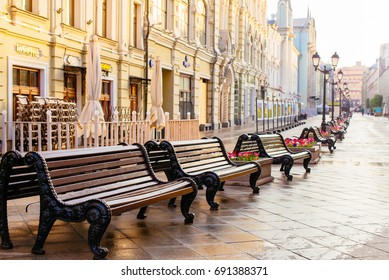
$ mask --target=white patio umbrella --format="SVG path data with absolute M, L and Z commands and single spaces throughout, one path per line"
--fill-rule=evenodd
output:
M 150 87 L 151 93 L 151 101 L 152 105 L 150 114 L 151 128 L 155 128 L 160 131 L 165 125 L 165 116 L 164 112 L 162 108 L 163 101 L 162 84 L 162 70 L 160 60 L 157 56 L 155 63 L 153 74 Z
M 86 93 L 86 103 L 79 117 L 79 122 L 82 128 L 83 128 L 84 123 L 88 123 L 85 132 L 81 129 L 79 134 L 80 136 L 85 133 L 85 137 L 89 137 L 90 135 L 94 136 L 95 126 L 94 121 L 97 115 L 99 124 L 100 123 L 104 122 L 104 113 L 101 106 L 100 102 L 102 82 L 101 68 L 100 49 L 97 36 L 93 34 L 93 36 L 89 43 L 89 48 L 87 56 Z M 99 125 L 98 134 L 101 135 L 101 125 Z

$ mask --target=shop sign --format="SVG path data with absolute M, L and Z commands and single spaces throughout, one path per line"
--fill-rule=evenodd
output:
M 101 70 L 105 72 L 111 72 L 111 65 L 105 63 L 101 63 Z
M 105 63 L 101 63 L 101 67 L 102 75 L 106 77 L 108 77 L 110 72 L 111 72 L 111 67 L 112 69 L 111 65 Z
M 40 56 L 40 52 L 39 48 L 38 48 L 17 43 L 16 46 L 16 52 L 20 54 L 35 58 L 39 58 Z

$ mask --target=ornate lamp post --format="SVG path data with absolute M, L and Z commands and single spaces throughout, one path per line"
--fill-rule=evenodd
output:
M 263 132 L 265 132 L 265 117 L 264 112 L 265 106 L 264 108 L 265 97 L 268 85 L 268 84 L 266 80 L 261 80 L 260 85 L 261 90 L 262 108 L 262 116 Z M 258 131 L 258 122 L 257 124 L 257 133 Z
M 326 132 L 325 112 L 326 114 L 326 83 L 328 80 L 330 71 L 335 71 L 336 66 L 337 66 L 339 61 L 339 57 L 336 52 L 332 55 L 331 60 L 332 68 L 328 70 L 326 65 L 323 65 L 323 70 L 319 68 L 320 59 L 321 59 L 318 53 L 316 52 L 312 57 L 313 63 L 314 69 L 315 67 L 315 71 L 318 71 L 324 74 L 323 93 L 323 107 L 322 118 L 321 129 Z
M 349 90 L 347 84 L 347 82 L 344 82 L 343 85 L 343 89 L 339 88 L 339 92 L 340 90 L 339 94 L 340 102 L 339 107 L 340 105 L 339 113 L 339 117 L 341 117 L 342 111 L 342 99 L 343 91 L 347 92 L 345 93 L 347 94 Z
M 336 84 L 337 85 L 340 84 L 343 77 L 343 73 L 341 69 L 337 74 L 338 81 L 335 81 L 335 77 L 334 75 L 332 81 L 329 81 L 329 84 L 332 85 L 332 104 L 331 109 L 332 111 L 331 120 L 334 121 L 334 106 L 335 96 L 335 92 L 334 88 Z
M 270 102 L 269 101 L 270 99 L 268 95 L 267 97 L 267 131 L 271 130 L 270 129 L 269 122 L 269 104 Z
M 277 130 L 279 127 L 279 112 L 280 114 L 279 106 L 279 102 L 278 104 L 279 100 L 277 97 L 276 102 L 276 106 L 277 110 L 276 108 L 277 116 Z
M 275 110 L 275 105 L 274 100 L 275 96 L 273 92 L 272 95 L 272 125 L 273 127 L 272 128 L 274 132 L 275 124 L 275 119 L 274 121 L 275 116 L 275 112 L 274 108 Z

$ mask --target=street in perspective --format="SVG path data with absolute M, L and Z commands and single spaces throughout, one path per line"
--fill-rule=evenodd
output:
M 193 224 L 185 225 L 178 207 L 170 208 L 165 201 L 151 206 L 146 220 L 138 220 L 134 211 L 113 217 L 101 244 L 109 249 L 109 259 L 157 260 L 166 259 L 186 260 L 225 259 L 254 260 L 289 260 L 306 259 L 313 260 L 364 259 L 384 260 L 389 259 L 389 190 L 387 186 L 387 176 L 389 169 L 389 149 L 387 139 L 389 132 L 389 123 L 387 118 L 353 114 L 344 140 L 336 142 L 336 150 L 332 153 L 325 147 L 321 147 L 320 161 L 310 165 L 312 172 L 306 173 L 302 165 L 296 163 L 292 169 L 293 180 L 289 182 L 276 164 L 271 171 L 274 180 L 261 186 L 259 194 L 253 194 L 247 182 L 227 181 L 223 191 L 218 192 L 215 199 L 220 205 L 218 211 L 211 211 L 204 196 L 205 190 L 200 190 L 191 207 L 195 217 Z M 0 259 L 69 259 L 91 259 L 86 237 L 87 223 L 74 223 L 56 222 L 46 242 L 46 255 L 35 255 L 30 252 L 36 233 L 39 220 L 39 202 L 34 198 L 9 201 L 9 214 L 10 232 L 15 244 L 13 250 L 0 250 Z M 226 150 L 232 151 L 237 138 L 243 131 L 227 129 L 216 134 L 225 141 Z M 285 138 L 297 136 L 301 133 L 303 125 L 281 133 Z M 319 116 L 307 120 L 306 125 L 314 125 L 321 122 Z M 244 131 L 249 132 L 254 127 L 246 127 Z
M 380 278 L 389 258 L 389 73 L 388 0 L 370 0 L 368 4 L 359 1 L 263 0 L 96 0 L 92 1 L 56 0 L 0 0 L 0 268 L 5 274 L 36 277 L 55 272 L 56 277 L 80 278 L 97 276 L 101 278 L 174 276 L 223 278 L 227 276 L 274 279 L 351 278 Z

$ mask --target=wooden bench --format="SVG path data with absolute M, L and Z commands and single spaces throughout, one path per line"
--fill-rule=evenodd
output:
M 306 171 L 306 172 L 310 173 L 310 169 L 308 165 L 312 157 L 311 153 L 307 150 L 300 152 L 291 152 L 287 147 L 283 138 L 281 134 L 278 133 L 274 134 L 244 134 L 240 136 L 238 140 L 234 149 L 237 153 L 241 152 L 246 151 L 258 152 L 260 157 L 265 157 L 273 159 L 273 164 L 281 164 L 281 168 L 280 171 L 283 171 L 286 176 L 288 180 L 292 180 L 294 176 L 290 175 L 290 171 L 293 166 L 295 160 L 299 159 L 303 159 L 303 165 Z
M 136 144 L 129 146 L 101 147 L 38 153 L 30 152 L 23 157 L 20 153 L 13 151 L 6 153 L 1 161 L 0 184 L 0 204 L 1 213 L 0 230 L 3 248 L 12 248 L 13 244 L 9 235 L 6 209 L 8 200 L 24 197 L 39 195 L 40 213 L 37 237 L 31 253 L 40 254 L 45 254 L 43 247 L 46 239 L 55 221 L 60 220 L 67 222 L 80 222 L 86 220 L 90 223 L 88 235 L 88 244 L 96 259 L 105 258 L 108 252 L 106 248 L 100 246 L 100 241 L 110 222 L 111 216 L 135 209 L 140 208 L 137 218 L 143 219 L 148 205 L 161 201 L 181 196 L 181 211 L 185 218 L 185 223 L 193 223 L 194 215 L 188 211 L 197 193 L 197 187 L 194 181 L 189 178 L 168 182 L 163 182 L 156 177 L 150 165 L 145 148 L 141 145 Z
M 153 141 L 149 141 L 145 144 L 150 160 L 152 166 L 155 171 L 164 171 L 169 180 L 176 179 L 182 177 L 190 177 L 194 179 L 199 187 L 205 185 L 206 187 L 206 199 L 212 210 L 217 210 L 219 205 L 214 199 L 218 190 L 223 190 L 225 181 L 238 177 L 250 174 L 250 185 L 254 193 L 259 193 L 259 188 L 256 183 L 261 173 L 261 168 L 259 164 L 255 162 L 249 162 L 243 165 L 239 165 L 235 164 L 229 159 L 223 143 L 219 138 L 215 137 L 211 139 L 205 139 L 186 141 L 171 141 L 173 142 L 163 141 L 159 143 Z
M 335 136 L 335 137 L 341 141 L 344 139 L 344 135 L 348 132 L 341 127 L 336 124 L 332 121 L 327 122 L 327 124 L 329 128 L 329 132 Z
M 337 139 L 334 136 L 324 137 L 317 126 L 312 126 L 314 127 L 304 128 L 299 138 L 307 139 L 308 138 L 313 137 L 316 142 L 321 143 L 327 145 L 330 152 L 331 153 L 333 153 L 333 150 L 336 149 L 335 144 Z

